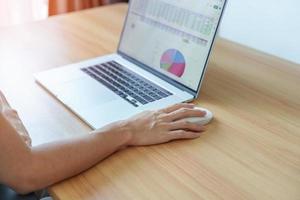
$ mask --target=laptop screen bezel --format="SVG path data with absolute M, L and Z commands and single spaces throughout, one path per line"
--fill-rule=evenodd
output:
M 124 22 L 120 38 L 117 49 L 117 53 L 126 59 L 147 71 L 161 78 L 171 84 L 177 87 L 190 93 L 191 94 L 195 97 L 199 95 L 201 87 L 207 68 L 212 49 L 213 49 L 215 41 L 223 16 L 225 8 L 227 4 L 227 0 L 224 0 L 224 5 L 221 12 L 213 38 L 208 53 L 202 73 L 196 90 L 192 88 L 191 88 L 184 84 L 161 72 L 154 67 L 149 66 L 138 60 L 129 55 L 124 52 L 121 51 L 120 48 L 123 38 L 128 18 L 129 12 L 131 5 L 131 1 L 129 0 L 127 13 Z

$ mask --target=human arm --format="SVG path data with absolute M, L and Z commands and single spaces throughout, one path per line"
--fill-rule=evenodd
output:
M 2 116 L 0 116 L 0 144 L 1 148 L 0 157 L 0 182 L 11 187 L 20 194 L 24 194 L 44 188 L 57 182 L 77 174 L 87 169 L 95 164 L 115 151 L 123 147 L 127 143 L 126 133 L 121 136 L 123 126 L 118 127 L 114 126 L 114 131 L 109 128 L 98 131 L 92 134 L 84 135 L 74 138 L 41 145 L 36 147 L 30 147 L 25 144 L 22 139 L 6 119 Z
M 9 122 L 2 112 L 0 116 L 0 145 L 1 149 L 0 156 L 0 181 L 5 184 L 10 186 L 18 192 L 24 194 L 36 190 L 41 189 L 82 172 L 100 161 L 114 152 L 128 146 L 141 145 L 148 145 L 161 143 L 176 139 L 185 138 L 193 138 L 198 137 L 203 129 L 203 127 L 188 123 L 177 121 L 183 117 L 201 116 L 205 115 L 201 111 L 193 110 L 191 104 L 181 104 L 157 111 L 149 111 L 142 113 L 127 120 L 121 121 L 102 128 L 91 133 L 74 138 L 42 145 L 35 147 L 30 147 L 26 145 L 18 134 L 16 130 Z

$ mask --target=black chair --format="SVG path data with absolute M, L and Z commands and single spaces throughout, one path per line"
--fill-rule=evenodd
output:
M 38 199 L 34 194 L 34 193 L 27 195 L 19 195 L 11 189 L 8 187 L 0 184 L 0 199 L 3 200 L 38 200 Z

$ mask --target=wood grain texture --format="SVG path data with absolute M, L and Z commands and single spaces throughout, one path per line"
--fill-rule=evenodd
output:
M 297 65 L 218 38 L 199 98 L 196 102 L 214 112 L 215 118 L 206 131 L 199 139 L 174 142 L 155 146 L 130 148 L 116 153 L 89 170 L 75 177 L 50 187 L 51 194 L 58 200 L 81 199 L 89 200 L 98 199 L 222 199 L 300 200 L 300 69 Z M 7 95 L 12 105 L 17 108 L 31 133 L 48 141 L 54 138 L 70 137 L 74 135 L 87 133 L 90 129 L 82 122 L 42 89 L 34 83 L 32 73 L 113 52 L 115 52 L 127 7 L 126 3 L 112 6 L 88 10 L 72 14 L 64 15 L 37 23 L 0 30 L 0 86 Z

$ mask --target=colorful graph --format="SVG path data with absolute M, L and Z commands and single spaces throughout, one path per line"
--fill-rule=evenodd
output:
M 179 51 L 175 49 L 167 49 L 169 50 L 165 51 L 161 57 L 160 64 L 161 68 L 179 77 L 180 77 L 184 74 L 185 68 L 186 63 L 183 54 Z

